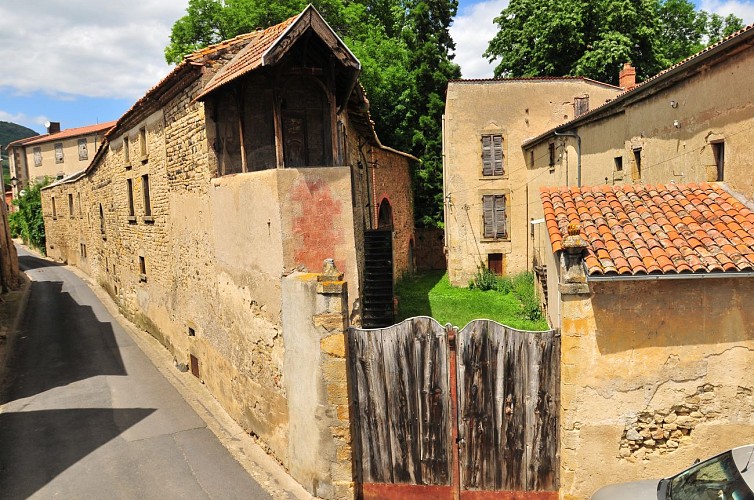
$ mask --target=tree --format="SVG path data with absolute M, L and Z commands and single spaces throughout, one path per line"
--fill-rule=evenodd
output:
M 45 186 L 50 183 L 51 179 L 47 177 L 44 181 L 35 183 L 28 187 L 24 195 L 12 200 L 18 209 L 14 212 L 9 214 L 9 224 L 12 237 L 21 237 L 24 243 L 33 247 L 45 254 L 46 248 L 46 239 L 42 209 L 41 202 L 41 189 Z
M 632 62 L 637 68 L 637 77 L 644 79 L 700 50 L 707 41 L 711 43 L 741 27 L 742 21 L 733 15 L 725 19 L 696 10 L 689 0 L 512 0 L 495 20 L 500 29 L 488 46 L 485 57 L 500 61 L 495 69 L 495 76 L 549 76 L 580 75 L 611 83 L 617 84 L 618 71 L 623 62 Z
M 449 32 L 449 26 L 457 11 L 458 0 L 414 0 L 409 3 L 409 17 L 406 35 L 411 71 L 411 85 L 408 89 L 409 100 L 413 105 L 407 114 L 404 129 L 413 123 L 413 133 L 411 137 L 411 152 L 421 160 L 414 172 L 414 206 L 416 222 L 423 226 L 442 226 L 442 117 L 448 80 L 461 77 L 460 67 L 452 61 L 455 46 Z

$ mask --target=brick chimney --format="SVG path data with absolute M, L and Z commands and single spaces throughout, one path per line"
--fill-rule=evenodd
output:
M 61 130 L 60 126 L 60 122 L 49 122 L 49 124 L 47 127 L 47 132 L 48 134 L 52 134 L 59 133 Z
M 619 86 L 627 91 L 633 89 L 636 85 L 636 70 L 630 62 L 626 62 L 623 67 L 619 74 Z

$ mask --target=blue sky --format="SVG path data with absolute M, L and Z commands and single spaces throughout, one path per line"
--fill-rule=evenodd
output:
M 189 0 L 114 0 L 93 3 L 89 0 L 28 0 L 24 2 L 0 2 L 0 58 L 3 69 L 0 73 L 0 120 L 16 122 L 43 133 L 46 120 L 59 121 L 64 129 L 118 119 L 140 97 L 170 71 L 163 54 L 173 22 L 184 14 Z M 459 0 L 459 12 L 451 31 L 457 46 L 456 57 L 465 78 L 492 77 L 492 66 L 480 56 L 496 31 L 492 20 L 507 4 L 507 0 Z M 697 7 L 722 14 L 735 13 L 747 23 L 754 23 L 754 0 L 696 0 Z

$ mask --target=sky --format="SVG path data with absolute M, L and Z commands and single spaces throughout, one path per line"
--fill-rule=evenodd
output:
M 86 0 L 27 0 L 19 2 L 0 0 L 0 121 L 12 121 L 44 134 L 45 121 L 59 121 L 63 129 L 116 120 L 172 69 L 165 61 L 163 51 L 168 42 L 172 24 L 185 13 L 189 0 L 109 0 L 105 2 Z M 481 56 L 496 31 L 493 20 L 507 4 L 508 0 L 459 0 L 459 10 L 450 32 L 456 43 L 456 61 L 461 67 L 464 78 L 492 78 L 493 66 Z M 754 23 L 754 0 L 694 0 L 698 8 L 724 15 L 735 12 L 746 24 Z

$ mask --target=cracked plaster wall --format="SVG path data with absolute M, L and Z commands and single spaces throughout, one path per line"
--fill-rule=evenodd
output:
M 754 360 L 754 310 L 747 306 L 754 298 L 754 280 L 743 278 L 717 279 L 590 283 L 590 295 L 564 295 L 562 299 L 561 494 L 563 498 L 588 498 L 597 488 L 610 483 L 662 477 L 680 471 L 695 460 L 754 440 L 754 382 L 749 373 Z

